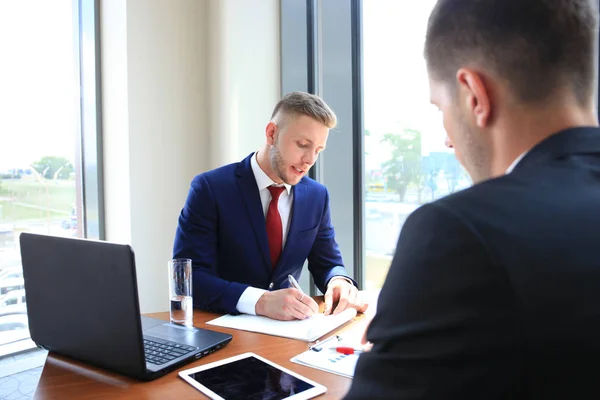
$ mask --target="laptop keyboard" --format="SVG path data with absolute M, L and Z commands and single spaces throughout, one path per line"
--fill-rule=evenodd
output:
M 144 348 L 146 361 L 156 365 L 161 365 L 180 357 L 196 351 L 199 348 L 168 341 L 156 341 L 144 337 Z

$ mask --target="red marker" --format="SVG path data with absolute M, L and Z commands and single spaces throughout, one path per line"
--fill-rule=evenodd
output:
M 356 353 L 360 353 L 364 350 L 351 347 L 345 347 L 341 346 L 343 347 L 337 347 L 335 348 L 336 352 L 341 353 L 347 355 L 355 354 Z

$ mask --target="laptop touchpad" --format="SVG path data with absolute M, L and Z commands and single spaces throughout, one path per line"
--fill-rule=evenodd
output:
M 176 325 L 166 324 L 160 325 L 144 331 L 144 335 L 154 336 L 168 340 L 177 339 L 183 339 L 189 336 L 194 334 L 197 330 L 192 327 L 174 326 Z

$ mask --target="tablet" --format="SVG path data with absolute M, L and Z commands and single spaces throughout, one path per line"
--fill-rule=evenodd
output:
M 276 400 L 284 399 L 303 400 L 310 399 L 326 392 L 326 387 L 284 368 L 253 353 L 245 353 L 243 354 L 179 372 L 180 377 L 213 400 L 261 399 Z

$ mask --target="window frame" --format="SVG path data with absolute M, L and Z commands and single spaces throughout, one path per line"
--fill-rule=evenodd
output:
M 99 0 L 73 0 L 77 13 L 76 34 L 78 39 L 75 51 L 78 62 L 77 69 L 79 77 L 79 133 L 76 150 L 76 172 L 78 178 L 76 184 L 77 206 L 78 236 L 87 238 L 105 240 L 105 219 L 103 165 L 102 118 L 101 63 L 100 20 L 100 7 Z
M 280 0 L 281 68 L 281 95 L 298 90 L 318 95 L 324 99 L 338 115 L 338 126 L 332 130 L 328 140 L 328 148 L 309 172 L 310 177 L 326 185 L 329 191 L 332 218 L 336 233 L 336 238 L 344 256 L 347 271 L 358 284 L 359 290 L 364 287 L 364 171 L 363 138 L 364 134 L 362 80 L 362 0 L 306 0 L 302 2 L 295 0 Z M 311 277 L 310 292 L 313 296 L 317 291 Z M 341 87 L 346 88 L 343 94 L 336 89 Z M 340 66 L 347 66 L 341 73 Z M 353 199 L 348 203 L 347 198 Z

